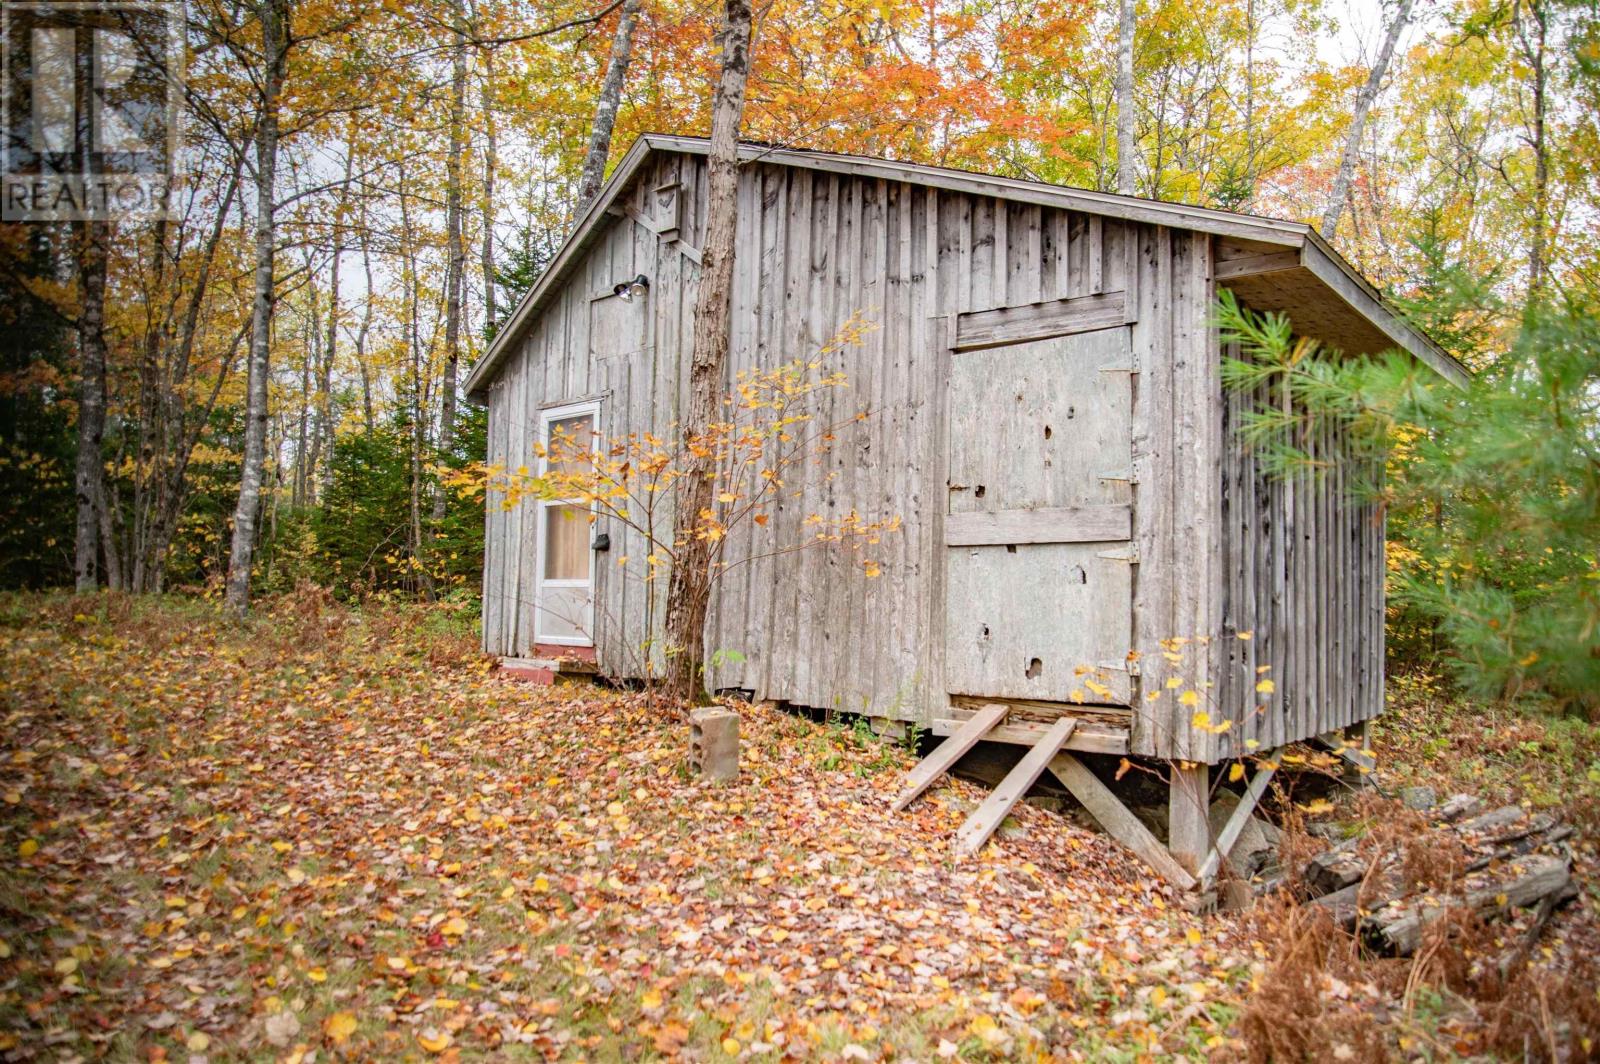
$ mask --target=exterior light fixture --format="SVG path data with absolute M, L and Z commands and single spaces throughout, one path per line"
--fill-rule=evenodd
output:
M 632 280 L 619 283 L 613 287 L 613 293 L 624 302 L 631 302 L 634 298 L 643 296 L 649 287 L 649 279 L 642 273 Z

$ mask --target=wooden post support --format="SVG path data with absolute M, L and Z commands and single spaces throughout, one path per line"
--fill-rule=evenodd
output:
M 1168 849 L 1176 861 L 1192 874 L 1198 872 L 1210 847 L 1209 810 L 1209 765 L 1175 761 L 1170 764 L 1171 779 L 1169 794 L 1169 836 Z

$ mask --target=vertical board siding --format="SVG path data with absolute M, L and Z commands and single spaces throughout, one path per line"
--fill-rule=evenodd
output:
M 721 583 L 707 626 L 712 686 L 805 705 L 928 722 L 944 705 L 943 515 L 949 497 L 942 473 L 943 318 L 960 312 L 1096 292 L 1122 283 L 1123 270 L 1114 264 L 1124 227 L 1057 210 L 819 171 L 758 164 L 743 168 L 729 375 L 813 356 L 856 314 L 871 324 L 861 343 L 829 354 L 821 370 L 844 372 L 849 386 L 821 391 L 811 412 L 816 426 L 839 425 L 833 445 L 819 460 L 793 472 L 767 526 L 741 526 L 727 539 L 727 558 L 733 565 Z M 675 335 L 657 313 L 654 359 L 668 373 L 675 341 L 681 364 L 690 356 L 695 268 L 660 261 L 652 278 L 651 300 L 681 307 Z M 809 514 L 835 520 L 853 509 L 869 520 L 899 516 L 903 528 L 860 552 L 820 547 L 775 559 L 767 554 L 807 537 Z M 635 675 L 612 641 L 641 638 L 634 574 L 608 573 L 599 599 L 620 619 L 600 632 L 600 661 L 609 673 Z M 703 227 L 702 173 L 687 159 L 680 190 L 685 235 Z M 608 430 L 669 425 L 672 419 L 631 402 L 626 419 L 607 417 Z M 861 569 L 866 556 L 881 564 L 882 576 L 868 579 Z M 680 402 L 687 375 L 678 372 L 673 381 Z
M 1269 403 L 1286 403 L 1282 389 L 1264 385 L 1256 394 L 1227 394 L 1223 411 L 1224 472 L 1222 482 L 1224 596 L 1219 641 L 1221 674 L 1213 717 L 1235 721 L 1219 745 L 1218 757 L 1238 756 L 1253 748 L 1266 749 L 1349 726 L 1381 712 L 1384 644 L 1382 520 L 1375 505 L 1356 496 L 1358 470 L 1347 442 L 1333 426 L 1322 426 L 1306 444 L 1321 473 L 1281 478 L 1269 476 L 1237 432 L 1247 411 Z M 1272 693 L 1257 693 L 1258 683 L 1271 679 Z

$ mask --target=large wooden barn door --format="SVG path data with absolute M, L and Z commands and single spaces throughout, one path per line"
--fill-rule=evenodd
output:
M 949 510 L 946 520 L 946 681 L 950 694 L 1041 700 L 1128 704 L 1127 654 L 1131 645 L 1131 347 L 1129 327 L 1121 326 L 1067 336 L 951 354 L 948 429 Z

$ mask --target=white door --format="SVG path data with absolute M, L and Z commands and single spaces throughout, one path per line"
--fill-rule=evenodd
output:
M 951 355 L 949 432 L 949 504 L 946 519 L 946 680 L 949 693 L 991 697 L 1126 704 L 1129 694 L 1127 657 L 1131 642 L 1131 536 L 1130 330 L 1122 327 Z
M 564 646 L 593 646 L 594 612 L 591 508 L 579 502 L 541 499 L 537 504 L 537 550 L 535 608 L 535 642 Z M 548 456 L 552 441 L 559 441 L 558 458 L 561 448 L 597 447 L 598 403 L 581 403 L 542 411 L 541 439 L 548 455 L 540 462 L 542 474 L 560 468 Z M 583 469 L 582 459 L 567 458 L 567 463 Z

